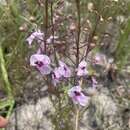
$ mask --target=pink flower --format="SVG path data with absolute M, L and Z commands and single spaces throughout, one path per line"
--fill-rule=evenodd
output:
M 68 95 L 72 98 L 72 101 L 76 104 L 80 104 L 82 106 L 86 106 L 88 103 L 89 97 L 86 96 L 82 93 L 81 88 L 80 86 L 75 86 L 68 91 Z
M 46 75 L 50 73 L 52 69 L 51 70 L 50 64 L 50 60 L 48 56 L 47 55 L 39 54 L 33 54 L 30 58 L 30 64 L 31 66 L 35 66 L 41 73 L 41 74 Z
M 59 70 L 59 68 L 55 68 L 52 74 L 52 81 L 55 87 L 57 84 L 58 83 L 60 82 L 61 75 L 62 76 Z
M 59 70 L 62 76 L 66 78 L 70 77 L 71 75 L 71 70 L 70 69 L 64 62 L 60 61 L 59 62 L 59 66 L 60 64 L 59 69 Z
M 42 43 L 43 41 L 43 39 L 44 33 L 43 33 L 39 30 L 34 32 L 25 40 L 27 41 L 30 46 L 35 39 L 38 43 Z
M 86 61 L 82 60 L 84 61 L 81 61 L 78 67 L 77 75 L 80 76 L 84 76 L 88 74 L 87 68 L 87 64 Z

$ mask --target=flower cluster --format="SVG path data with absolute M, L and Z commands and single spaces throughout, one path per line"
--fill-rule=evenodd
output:
M 60 82 L 60 79 L 65 78 L 69 78 L 71 75 L 71 70 L 70 69 L 64 62 L 60 61 L 59 62 L 59 67 L 55 68 L 52 74 L 52 79 L 54 86 L 58 85 L 56 84 Z
M 81 77 L 89 76 L 88 63 L 84 60 L 81 61 L 76 69 L 70 68 L 67 64 L 60 60 L 58 60 L 58 62 L 56 65 L 52 64 L 51 58 L 43 51 L 40 51 L 40 47 L 37 52 L 35 54 L 31 55 L 30 60 L 30 65 L 34 67 L 44 76 L 48 75 L 52 78 L 51 79 L 53 86 L 57 87 L 58 85 L 59 84 L 65 79 L 69 81 L 69 78 L 73 77 L 77 77 L 77 78 L 81 79 Z M 73 99 L 71 100 L 76 104 L 81 104 L 79 105 L 84 106 L 88 103 L 89 97 L 84 94 L 81 87 L 78 82 L 77 86 L 75 86 L 69 89 L 68 92 L 69 97 Z M 43 47 L 44 45 L 44 33 L 43 33 L 40 30 L 33 32 L 26 40 L 30 46 L 34 41 L 35 41 L 41 45 L 41 43 Z M 103 54 L 98 53 L 94 56 L 93 63 L 99 65 L 100 65 L 104 64 L 105 60 L 105 58 Z M 92 88 L 96 88 L 98 82 L 94 76 L 91 77 L 92 84 Z M 53 40 L 59 38 L 56 36 L 50 36 L 47 40 L 46 38 L 46 43 L 48 44 L 52 43 Z

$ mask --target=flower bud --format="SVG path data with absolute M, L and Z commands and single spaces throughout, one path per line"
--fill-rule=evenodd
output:
M 89 2 L 88 5 L 88 9 L 91 13 L 94 9 L 94 6 L 92 2 Z
M 25 23 L 19 27 L 19 31 L 24 32 L 26 32 L 28 28 L 26 23 Z
M 34 16 L 32 16 L 28 19 L 32 22 L 34 22 L 36 20 Z
M 71 31 L 75 31 L 76 30 L 76 26 L 75 23 L 71 23 L 70 28 Z

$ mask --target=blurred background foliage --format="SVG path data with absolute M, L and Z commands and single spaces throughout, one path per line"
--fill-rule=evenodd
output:
M 26 45 L 26 38 L 30 33 L 37 25 L 44 30 L 45 26 L 45 0 L 6 0 L 0 3 L 0 45 L 2 45 L 6 62 L 6 66 L 9 73 L 9 77 L 12 84 L 13 84 L 14 94 L 18 94 L 22 92 L 22 87 L 26 81 L 28 76 L 30 76 L 31 72 L 28 63 L 28 57 L 31 52 L 28 49 L 28 45 Z M 130 1 L 128 0 L 112 0 L 80 0 L 81 25 L 81 35 L 80 39 L 82 42 L 82 38 L 87 37 L 87 34 L 91 34 L 93 33 L 92 42 L 95 42 L 98 48 L 105 52 L 108 56 L 113 57 L 120 70 L 128 63 L 130 53 L 129 49 L 130 49 L 129 37 L 130 31 Z M 59 25 L 59 29 L 56 33 L 59 35 L 64 36 L 67 32 L 68 27 L 72 21 L 76 22 L 77 17 L 75 1 L 73 0 L 53 0 L 53 9 L 55 14 L 61 18 L 61 24 Z M 50 3 L 49 5 L 49 25 L 51 24 L 50 17 L 51 16 Z M 83 32 L 87 30 L 87 33 Z M 33 46 L 31 49 L 34 50 Z M 96 40 L 94 39 L 96 35 Z

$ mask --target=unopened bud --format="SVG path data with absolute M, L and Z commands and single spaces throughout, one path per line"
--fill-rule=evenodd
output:
M 94 36 L 93 39 L 97 41 L 98 40 L 98 36 Z
M 88 5 L 88 9 L 91 13 L 94 9 L 94 6 L 92 2 L 89 2 Z
M 104 21 L 104 20 L 102 16 L 100 18 L 101 23 L 102 22 Z
M 36 20 L 34 16 L 32 16 L 28 19 L 32 22 L 34 22 Z
M 107 20 L 110 21 L 112 20 L 112 17 L 108 17 Z
M 72 31 L 76 30 L 76 26 L 75 23 L 71 23 L 70 28 L 71 32 Z
M 28 27 L 27 28 L 27 24 L 24 23 L 23 25 L 19 27 L 19 30 L 23 32 L 27 31 Z
M 97 45 L 95 43 L 91 43 L 90 46 L 92 48 L 93 48 Z

